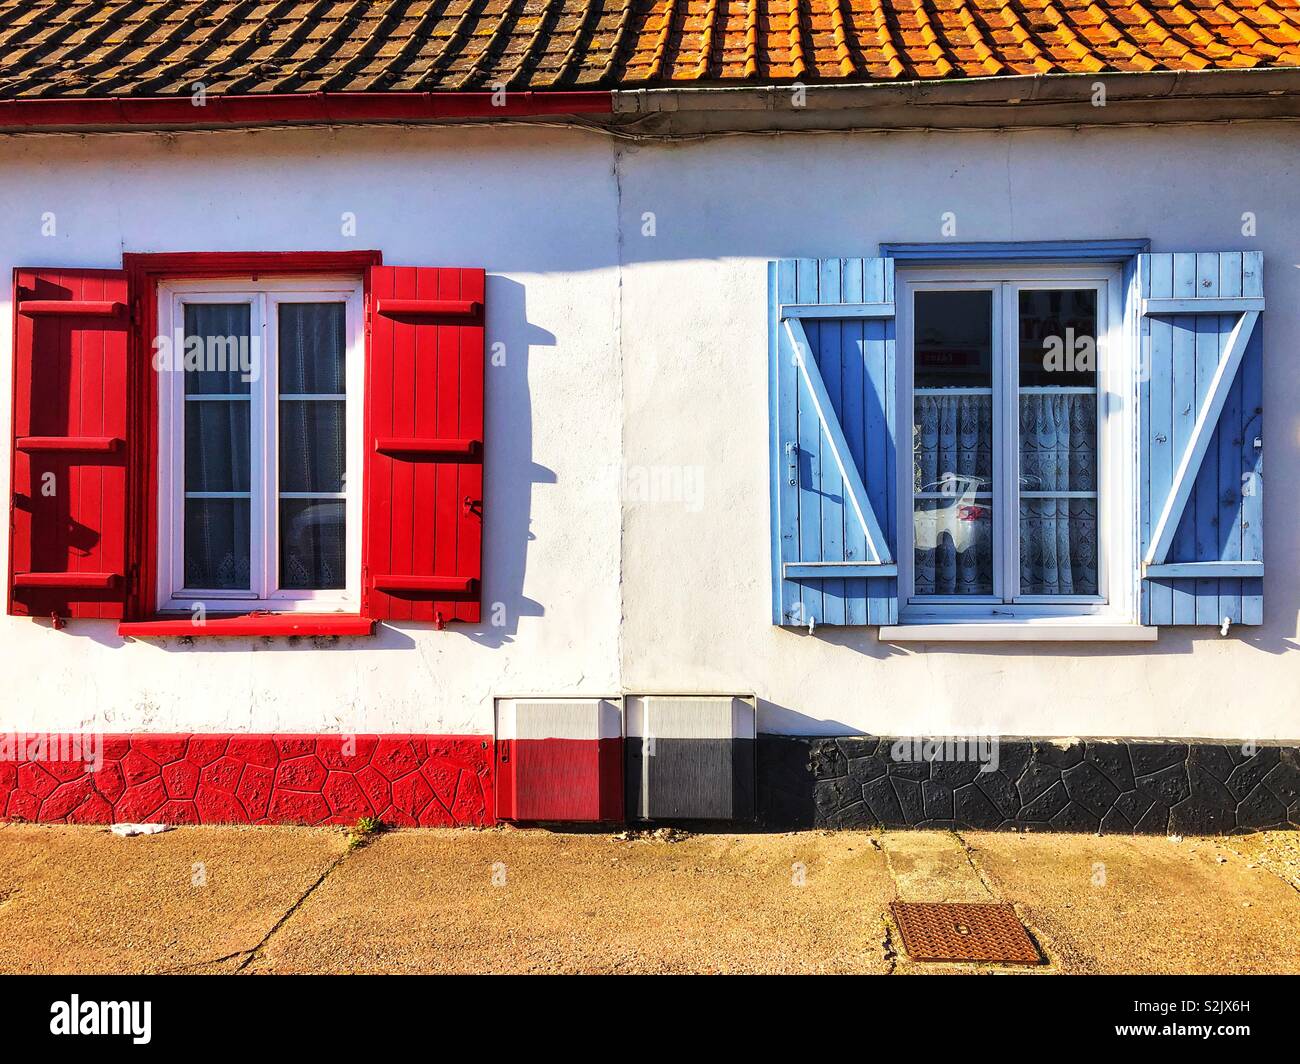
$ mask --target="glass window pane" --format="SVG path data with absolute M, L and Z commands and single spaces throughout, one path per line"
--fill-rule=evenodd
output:
M 342 394 L 345 390 L 345 304 L 338 302 L 328 303 L 281 303 L 278 310 L 279 387 L 281 394 Z
M 1096 499 L 1049 499 L 1022 499 L 1020 505 L 1020 581 L 1021 593 L 1027 595 L 1098 595 L 1098 536 Z
M 938 291 L 915 293 L 915 387 L 992 387 L 992 293 L 988 291 Z
M 250 392 L 252 378 L 257 375 L 253 355 L 251 332 L 251 307 L 248 303 L 217 304 L 185 303 L 184 308 L 184 325 L 183 348 L 179 355 L 185 368 L 185 394 L 246 394 Z
M 1021 386 L 1095 386 L 1097 365 L 1097 293 L 1095 289 L 1027 290 L 1019 292 L 1019 365 Z
M 196 589 L 250 590 L 250 501 L 246 499 L 186 499 L 185 504 L 185 586 Z
M 1098 436 L 1097 359 L 1097 292 L 1093 290 L 1021 290 L 1018 311 L 1020 397 L 1018 402 L 1020 514 L 1020 593 L 1027 595 L 1094 595 L 1098 594 L 1097 547 Z M 1026 497 L 1043 492 L 1047 497 Z
M 285 492 L 341 492 L 345 490 L 344 482 L 346 455 L 345 402 L 337 400 L 281 400 L 280 405 L 280 491 Z
M 991 595 L 993 591 L 993 378 L 992 293 L 988 291 L 917 292 L 915 299 L 913 492 L 923 497 L 914 499 L 915 590 L 918 595 Z
M 345 587 L 345 503 L 341 500 L 317 500 L 285 499 L 280 502 L 280 586 L 287 590 L 307 590 L 340 589 Z
M 914 562 L 916 595 L 993 595 L 992 510 L 988 501 L 965 494 L 949 499 L 919 499 L 915 501 L 914 524 Z
M 184 402 L 185 418 L 184 465 L 186 491 L 250 491 L 250 403 L 245 400 L 213 400 Z

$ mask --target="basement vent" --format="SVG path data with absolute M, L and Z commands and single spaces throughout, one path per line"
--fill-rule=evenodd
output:
M 623 820 L 622 723 L 619 705 L 614 699 L 526 698 L 498 700 L 496 712 L 496 786 L 498 819 L 517 821 L 592 822 Z
M 630 820 L 753 820 L 755 813 L 755 699 L 744 696 L 628 696 L 627 700 L 626 804 Z

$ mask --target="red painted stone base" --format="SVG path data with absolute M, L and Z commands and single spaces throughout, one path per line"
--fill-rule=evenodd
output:
M 51 760 L 51 753 L 97 749 L 95 737 L 52 737 L 48 750 L 33 746 L 37 736 L 6 736 L 0 755 L 0 806 L 6 819 L 74 823 L 164 822 L 171 824 L 351 824 L 363 816 L 377 817 L 388 825 L 441 827 L 494 824 L 492 736 L 368 735 L 135 735 L 103 735 L 97 771 L 89 772 L 85 760 Z

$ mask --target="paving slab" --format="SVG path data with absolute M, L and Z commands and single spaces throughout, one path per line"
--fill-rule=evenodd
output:
M 0 825 L 0 971 L 11 973 L 141 973 L 179 969 L 230 970 L 238 965 L 240 951 L 253 949 L 345 849 L 345 839 L 337 829 L 180 828 L 157 835 L 121 838 L 103 828 L 9 823 Z
M 1257 855 L 1294 845 L 1294 833 L 1223 839 L 962 832 L 976 862 L 998 894 L 1015 904 L 1032 931 L 1064 971 L 1109 973 L 1300 973 L 1300 891 L 1268 868 L 1236 851 L 1242 847 Z
M 887 972 L 882 917 L 894 890 L 883 855 L 869 835 L 860 832 L 690 836 L 679 841 L 497 829 L 489 832 L 405 831 L 381 837 L 346 860 L 275 935 L 250 971 L 419 972 Z

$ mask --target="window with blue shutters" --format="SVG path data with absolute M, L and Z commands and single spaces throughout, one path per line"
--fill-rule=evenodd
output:
M 1133 243 L 1090 246 L 1076 259 L 1056 246 L 1022 245 L 939 247 L 905 257 L 782 260 L 770 270 L 773 621 L 785 626 L 882 625 L 895 632 L 937 624 L 1017 626 L 1080 625 L 1079 631 L 1142 631 L 1141 626 L 1262 622 L 1261 264 L 1256 253 L 1140 254 Z

